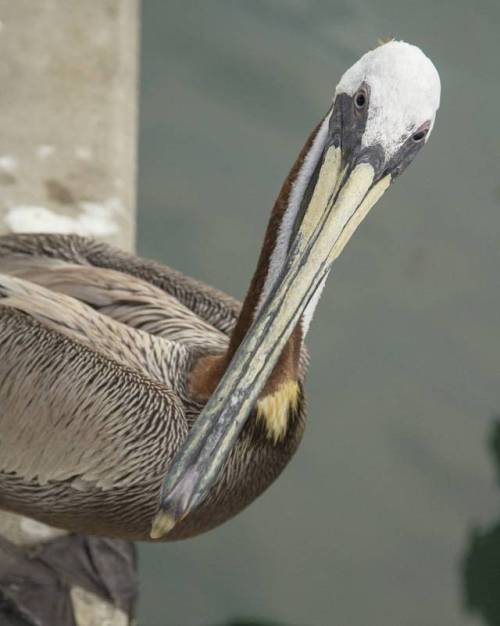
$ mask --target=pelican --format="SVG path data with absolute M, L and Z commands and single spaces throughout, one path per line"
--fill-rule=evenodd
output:
M 393 40 L 368 52 L 345 72 L 337 86 L 331 107 L 310 135 L 284 183 L 273 208 L 255 272 L 242 305 L 225 294 L 162 265 L 76 235 L 14 234 L 0 237 L 0 507 L 70 531 L 140 540 L 171 540 L 189 537 L 217 526 L 246 507 L 278 477 L 298 447 L 304 430 L 306 413 L 303 383 L 308 359 L 304 341 L 330 268 L 363 218 L 429 139 L 439 105 L 441 80 L 433 64 L 417 46 Z

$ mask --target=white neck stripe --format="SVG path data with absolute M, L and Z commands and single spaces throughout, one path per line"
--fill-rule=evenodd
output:
M 295 220 L 303 197 L 308 184 L 324 148 L 330 119 L 332 112 L 332 108 L 325 117 L 299 170 L 290 192 L 287 206 L 280 224 L 275 245 L 270 257 L 268 271 L 256 309 L 255 314 L 259 311 L 277 279 L 285 261 Z

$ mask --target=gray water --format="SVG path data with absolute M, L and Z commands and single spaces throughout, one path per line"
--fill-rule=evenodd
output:
M 500 392 L 499 381 L 500 235 L 498 34 L 500 6 L 497 1 L 252 0 L 198 2 L 145 0 L 143 6 L 139 208 L 139 250 L 143 255 L 157 258 L 242 299 L 253 270 L 269 212 L 281 183 L 307 135 L 329 106 L 335 84 L 345 69 L 381 37 L 393 35 L 421 46 L 439 68 L 443 85 L 442 105 L 429 145 L 373 211 L 337 263 L 315 317 L 308 340 L 312 359 L 308 377 L 309 425 L 300 451 L 277 483 L 236 519 L 199 538 L 174 544 L 141 545 L 141 625 L 215 626 L 242 619 L 305 626 L 452 626 L 500 623 Z

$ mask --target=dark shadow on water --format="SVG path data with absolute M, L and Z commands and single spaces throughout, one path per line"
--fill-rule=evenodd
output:
M 465 606 L 467 610 L 482 617 L 485 623 L 490 626 L 500 626 L 500 521 L 485 528 L 478 527 L 473 529 L 469 535 L 463 562 L 463 589 Z M 497 471 L 497 480 L 500 487 L 500 418 L 497 418 L 490 437 L 489 446 Z

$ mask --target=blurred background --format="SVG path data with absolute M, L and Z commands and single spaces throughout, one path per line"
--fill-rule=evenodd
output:
M 383 626 L 450 626 L 500 623 L 500 436 L 496 418 L 500 411 L 499 275 L 500 191 L 498 172 L 498 34 L 500 7 L 496 0 L 401 2 L 397 0 L 220 0 L 195 4 L 172 0 L 144 0 L 142 11 L 142 40 L 139 165 L 139 254 L 158 259 L 242 299 L 253 271 L 267 219 L 280 185 L 308 134 L 327 109 L 339 76 L 381 37 L 392 36 L 420 45 L 438 67 L 442 81 L 442 103 L 430 144 L 367 219 L 334 268 L 307 339 L 312 359 L 307 382 L 310 420 L 302 448 L 278 482 L 238 518 L 199 538 L 172 544 L 140 546 L 141 601 L 139 623 L 145 626 L 241 624 Z

